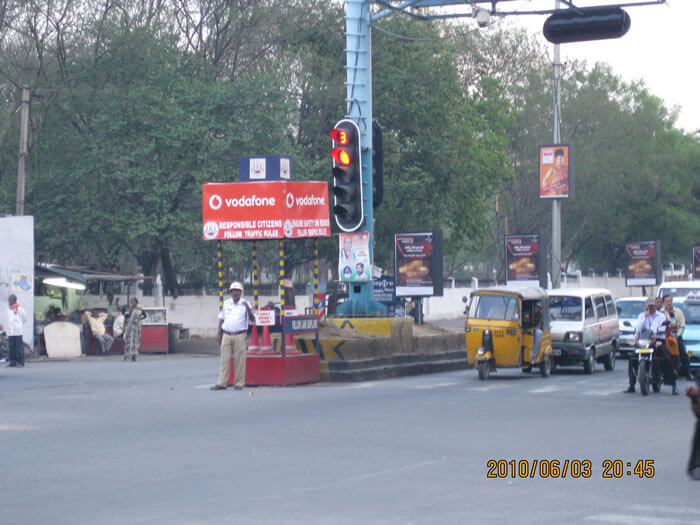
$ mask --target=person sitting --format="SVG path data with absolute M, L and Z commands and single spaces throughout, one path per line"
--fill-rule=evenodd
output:
M 90 327 L 92 335 L 98 342 L 103 354 L 109 353 L 109 352 L 114 341 L 114 339 L 110 334 L 106 333 L 105 322 L 107 318 L 107 314 L 103 312 L 101 313 L 94 309 L 92 312 L 86 311 L 85 318 Z

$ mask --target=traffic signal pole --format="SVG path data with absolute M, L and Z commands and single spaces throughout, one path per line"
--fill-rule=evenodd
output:
M 554 198 L 552 204 L 551 275 L 552 287 L 556 289 L 560 287 L 561 273 L 561 200 Z M 560 134 L 560 85 L 561 73 L 560 50 L 560 44 L 555 43 L 553 53 L 553 144 L 559 144 L 561 139 Z M 560 9 L 560 0 L 555 0 L 555 10 Z
M 369 232 L 370 279 L 372 266 L 374 262 L 374 222 L 372 185 L 372 109 L 371 38 L 370 28 L 371 18 L 369 0 L 345 0 L 346 46 L 346 118 L 352 120 L 358 125 L 361 136 L 361 147 L 364 222 L 356 232 Z M 372 294 L 373 284 L 371 279 L 369 282 L 349 283 L 349 300 L 339 306 L 337 310 L 340 314 L 353 316 L 382 315 L 386 313 L 386 307 L 374 299 Z

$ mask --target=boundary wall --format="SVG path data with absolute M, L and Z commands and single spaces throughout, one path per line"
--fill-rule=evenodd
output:
M 151 296 L 137 296 L 143 306 L 164 306 L 167 311 L 168 323 L 180 325 L 189 332 L 190 336 L 206 338 L 216 337 L 217 331 L 218 296 L 186 295 L 174 299 L 170 297 L 158 298 Z M 424 320 L 428 322 L 437 320 L 456 319 L 463 316 L 464 306 L 461 297 L 470 297 L 471 287 L 452 287 L 446 286 L 443 297 L 425 298 L 423 302 Z M 642 287 L 626 288 L 624 277 L 603 275 L 599 277 L 582 277 L 574 279 L 562 279 L 562 288 L 598 287 L 610 289 L 615 297 L 632 296 L 642 296 Z M 82 304 L 84 308 L 103 307 L 107 305 L 106 297 L 91 295 L 82 295 Z M 311 297 L 298 294 L 295 299 L 298 312 L 304 313 L 305 308 L 313 307 Z M 269 302 L 279 303 L 279 296 L 259 296 L 259 305 L 265 305 Z M 126 295 L 118 295 L 122 306 L 128 302 Z M 651 294 L 656 290 L 650 287 L 646 293 Z M 248 300 L 252 302 L 251 296 L 243 295 Z

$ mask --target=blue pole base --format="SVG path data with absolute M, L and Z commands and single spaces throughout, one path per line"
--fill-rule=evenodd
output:
M 339 305 L 336 310 L 339 314 L 349 317 L 372 316 L 385 316 L 387 311 L 386 306 L 372 298 L 368 298 L 360 295 L 351 298 L 347 301 Z

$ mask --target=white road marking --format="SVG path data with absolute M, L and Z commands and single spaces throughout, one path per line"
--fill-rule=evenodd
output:
M 439 383 L 427 385 L 418 385 L 413 388 L 417 389 L 430 389 L 446 387 L 458 385 L 461 383 L 457 382 L 442 382 L 444 383 Z
M 362 382 L 364 383 L 359 383 L 338 387 L 342 390 L 347 389 L 361 389 L 370 388 L 375 386 L 378 384 L 375 382 Z
M 583 395 L 588 396 L 607 396 L 615 394 L 622 393 L 622 389 L 620 388 L 615 388 L 617 389 L 605 390 L 594 390 L 582 392 Z
M 689 524 L 698 524 L 698 520 L 684 520 L 672 518 L 667 518 L 659 516 L 644 516 L 628 514 L 619 514 L 610 513 L 606 514 L 600 514 L 586 517 L 585 520 L 603 522 L 607 523 L 638 524 L 668 525 Z M 660 508 L 658 512 L 663 512 Z
M 488 391 L 501 389 L 510 387 L 508 386 L 510 385 L 494 384 L 478 387 L 473 387 L 466 389 L 469 391 L 482 392 L 486 392 Z
M 558 391 L 562 389 L 561 387 L 554 385 L 549 385 L 544 387 L 536 389 L 530 390 L 527 392 L 532 393 L 549 393 Z

